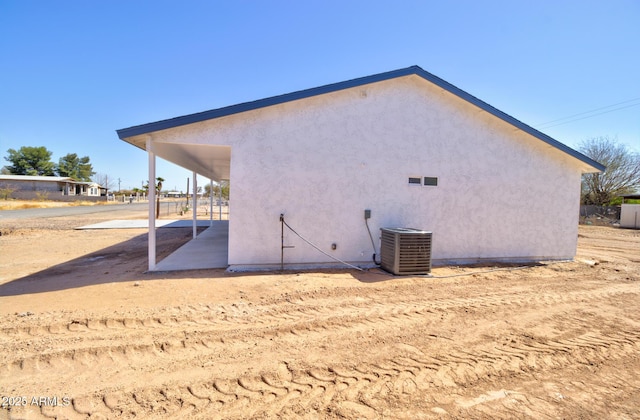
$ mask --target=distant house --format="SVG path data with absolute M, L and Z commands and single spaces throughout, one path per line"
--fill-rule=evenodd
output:
M 95 182 L 89 182 L 77 181 L 69 177 L 43 176 L 13 175 L 0 175 L 0 189 L 7 189 L 12 190 L 9 197 L 19 199 L 47 199 L 59 201 L 69 201 L 81 199 L 88 199 L 93 201 L 105 198 L 108 189 Z
M 433 231 L 433 260 L 440 263 L 504 262 L 572 259 L 576 253 L 581 174 L 603 171 L 604 166 L 419 67 L 412 67 L 119 130 L 119 138 L 149 153 L 149 180 L 155 177 L 155 157 L 160 157 L 216 181 L 230 180 L 232 186 L 228 238 L 228 264 L 231 269 L 277 267 L 282 263 L 307 267 L 334 265 L 334 258 L 360 265 L 370 264 L 378 241 L 372 245 L 367 226 L 377 237 L 381 227 L 405 227 Z M 315 248 L 281 226 L 283 214 L 289 224 L 312 242 Z M 153 241 L 149 241 L 150 269 L 154 269 Z

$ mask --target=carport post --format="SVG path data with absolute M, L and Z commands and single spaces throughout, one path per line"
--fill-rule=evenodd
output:
M 209 212 L 210 218 L 210 226 L 214 225 L 213 224 L 213 217 L 212 213 L 213 211 L 213 181 L 214 180 L 210 179 L 210 208 Z
M 148 270 L 151 271 L 155 270 L 156 264 L 156 254 L 155 205 L 155 197 L 156 193 L 155 189 L 156 169 L 155 154 L 153 150 L 151 138 L 149 137 L 146 141 L 146 149 L 148 153 L 148 175 L 149 179 L 148 184 L 149 185 L 148 192 L 149 207 L 148 208 L 149 227 L 148 238 L 148 255 L 149 265 Z
M 219 220 L 222 220 L 222 180 L 220 180 L 218 184 L 219 186 Z
M 195 239 L 197 235 L 197 180 L 197 174 L 194 170 L 193 175 L 193 238 Z

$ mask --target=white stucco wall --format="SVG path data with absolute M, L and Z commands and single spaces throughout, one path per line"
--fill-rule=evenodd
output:
M 581 170 L 577 160 L 416 76 L 409 76 L 153 133 L 153 140 L 231 146 L 231 198 L 229 244 L 229 264 L 233 266 L 280 264 L 280 216 L 282 212 L 289 224 L 324 250 L 340 259 L 352 262 L 369 263 L 373 252 L 364 221 L 364 209 L 373 211 L 369 222 L 379 252 L 379 227 L 412 227 L 433 231 L 433 260 L 447 261 L 571 259 L 576 250 Z M 285 263 L 310 263 L 315 265 L 332 261 L 285 230 L 285 244 L 296 247 L 285 251 Z M 409 176 L 438 177 L 437 187 L 408 185 Z M 331 251 L 331 243 L 337 243 L 337 250 Z
M 640 228 L 640 204 L 622 204 L 621 207 L 620 226 L 624 228 L 633 228 L 637 229 Z

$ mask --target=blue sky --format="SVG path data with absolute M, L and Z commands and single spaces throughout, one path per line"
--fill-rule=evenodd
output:
M 44 146 L 53 152 L 54 162 L 69 152 L 90 157 L 95 171 L 120 181 L 121 189 L 136 187 L 147 180 L 146 153 L 118 139 L 115 130 L 123 128 L 415 65 L 417 65 L 575 149 L 587 137 L 611 136 L 640 153 L 640 2 L 636 0 L 578 1 L 373 1 L 179 1 L 145 0 L 64 1 L 0 0 L 0 156 L 5 157 L 9 148 Z M 166 179 L 165 188 L 185 190 L 189 172 L 159 159 L 157 173 Z

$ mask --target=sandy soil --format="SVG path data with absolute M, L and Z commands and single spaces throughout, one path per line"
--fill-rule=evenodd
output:
M 105 205 L 109 205 L 113 203 L 101 202 L 75 201 L 73 202 L 46 201 L 28 200 L 17 200 L 14 199 L 10 200 L 0 200 L 0 210 L 15 210 L 19 209 L 42 208 L 66 207 L 77 206 Z
M 334 271 L 240 275 L 214 270 L 145 274 L 146 236 L 144 230 L 77 231 L 69 228 L 93 221 L 61 218 L 42 226 L 35 222 L 3 227 L 0 241 L 0 375 L 1 418 L 186 418 L 190 419 L 293 418 L 405 419 L 438 418 L 640 418 L 640 231 L 591 226 L 581 226 L 577 261 L 521 267 L 446 267 L 433 269 L 434 277 L 395 278 L 382 272 Z M 160 257 L 189 239 L 191 229 L 159 229 Z

